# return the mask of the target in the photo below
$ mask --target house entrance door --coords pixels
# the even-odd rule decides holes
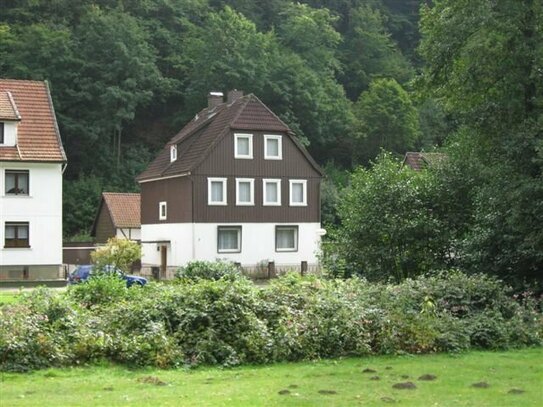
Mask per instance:
[[[160,275],[161,279],[165,279],[166,277],[167,263],[167,246],[163,245],[165,246],[161,246],[161,258]]]

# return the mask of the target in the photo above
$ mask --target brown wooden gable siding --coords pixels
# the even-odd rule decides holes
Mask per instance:
[[[108,239],[116,235],[115,228],[109,212],[106,205],[102,202],[95,227],[95,241],[98,243],[106,243]]]
[[[192,222],[192,180],[185,176],[141,183],[141,224],[175,223]],[[159,220],[159,203],[164,201],[167,202],[167,220]]]
[[[320,222],[320,184],[321,176],[309,162],[288,135],[275,132],[232,131],[227,136],[223,138],[201,165],[193,171],[194,209],[194,222],[311,222]],[[208,206],[208,177],[227,177],[227,206]],[[254,178],[254,206],[236,206],[236,178]],[[281,206],[263,206],[263,178],[272,178],[281,179]],[[289,207],[289,183],[290,179],[307,179],[307,206],[301,207]],[[253,159],[234,159],[234,133],[253,134]],[[264,134],[282,135],[282,148],[283,156],[282,160],[264,160]]]

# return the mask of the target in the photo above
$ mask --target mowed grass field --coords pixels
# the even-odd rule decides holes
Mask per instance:
[[[0,392],[0,405],[5,406],[267,406],[475,406],[543,406],[543,347],[505,352],[473,352],[457,355],[436,355],[354,358],[339,360],[240,367],[231,369],[202,368],[191,371],[146,369],[132,370],[117,366],[104,366],[52,369],[23,374],[1,373]],[[409,389],[399,389],[392,387],[400,383]],[[420,380],[423,375],[434,380]]]
[[[16,291],[0,291],[0,306],[4,304],[9,304],[14,303],[18,301],[20,297],[20,292]]]

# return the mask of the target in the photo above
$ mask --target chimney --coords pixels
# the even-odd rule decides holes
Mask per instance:
[[[235,90],[232,90],[228,91],[227,96],[227,103],[229,104],[235,101],[244,95],[243,91],[234,89]]]
[[[208,95],[208,108],[213,108],[223,103],[223,93],[221,92],[210,92]]]

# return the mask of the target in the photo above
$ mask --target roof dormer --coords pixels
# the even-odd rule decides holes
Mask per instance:
[[[17,142],[17,126],[21,118],[16,105],[10,92],[4,91],[0,93],[0,146],[16,146]]]

